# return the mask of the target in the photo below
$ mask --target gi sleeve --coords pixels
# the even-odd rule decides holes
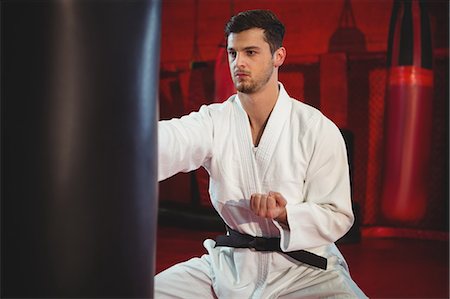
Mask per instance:
[[[349,230],[354,220],[351,204],[351,198],[348,163],[345,143],[339,130],[328,118],[323,118],[309,128],[303,139],[305,149],[310,153],[310,160],[304,182],[303,202],[286,205],[289,227],[282,226],[276,223],[281,235],[281,250],[289,251],[312,248],[335,242]]]
[[[158,122],[158,181],[161,181],[179,172],[187,172],[199,168],[206,159],[210,158],[212,145],[213,127],[211,115],[207,106],[202,106],[198,112],[193,112],[178,119],[174,119]]]

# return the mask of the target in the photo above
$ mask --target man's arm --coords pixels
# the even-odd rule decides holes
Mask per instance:
[[[253,195],[250,201],[252,211],[262,217],[273,219],[275,225],[279,228],[281,236],[281,250],[290,251],[316,247],[332,243],[345,234],[352,225],[354,218],[351,206],[349,172],[345,144],[341,134],[337,127],[329,121],[325,120],[316,124],[315,128],[306,134],[305,148],[312,153],[306,174],[303,193],[298,195],[303,197],[301,202],[289,202],[279,192],[277,197],[273,191],[266,195],[262,194]]]
[[[198,112],[194,112],[179,119],[173,119],[166,121],[159,121],[158,126],[158,181],[161,181],[179,172],[187,172],[199,168],[207,158],[211,156],[212,140],[212,120],[207,106],[202,106]]]

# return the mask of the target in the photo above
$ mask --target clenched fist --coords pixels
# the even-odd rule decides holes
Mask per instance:
[[[288,225],[287,221],[287,217],[286,206],[287,202],[285,198],[281,194],[277,192],[270,191],[268,194],[262,194],[256,193],[251,195],[250,200],[250,209],[257,215],[261,217],[273,219],[283,224]]]

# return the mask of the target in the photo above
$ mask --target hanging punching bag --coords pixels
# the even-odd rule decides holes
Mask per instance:
[[[394,1],[390,27],[388,49],[388,76],[386,94],[386,102],[384,164],[384,169],[382,191],[382,213],[386,219],[396,222],[413,222],[421,220],[426,212],[428,169],[430,162],[433,86],[431,35],[429,21],[426,8],[426,1],[411,1]]]
[[[230,96],[236,93],[236,90],[233,83],[230,72],[228,61],[228,53],[225,45],[220,45],[216,58],[214,70],[214,75],[215,89],[214,102],[223,102],[227,100]]]
[[[156,234],[157,200],[156,134],[159,67],[160,0],[111,1],[44,0],[40,1],[1,1],[1,79],[2,95],[1,118],[1,165],[1,298],[153,298],[154,255]]]

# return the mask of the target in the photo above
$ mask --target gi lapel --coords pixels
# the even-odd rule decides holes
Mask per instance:
[[[290,115],[292,107],[292,103],[283,86],[280,83],[280,93],[276,104],[272,111],[260,141],[256,155],[256,163],[259,171],[259,184],[262,184],[262,180],[264,179],[279,140],[283,129]]]
[[[244,178],[247,188],[247,193],[248,199],[252,193],[262,193],[262,181],[265,176],[278,143],[283,129],[289,117],[292,107],[292,103],[283,86],[280,83],[280,93],[276,104],[270,116],[262,136],[255,155],[253,151],[253,146],[249,120],[247,114],[242,106],[238,96],[235,97],[235,104],[234,106],[236,118],[236,128],[238,132],[240,154],[242,158]]]
[[[236,118],[236,129],[238,136],[238,145],[241,157],[242,157],[242,165],[244,178],[243,179],[245,183],[246,188],[246,192],[245,196],[249,199],[252,194],[261,192],[259,176],[254,154],[253,151],[253,146],[249,120],[247,114],[242,106],[238,96],[235,96],[235,104],[234,106]]]

